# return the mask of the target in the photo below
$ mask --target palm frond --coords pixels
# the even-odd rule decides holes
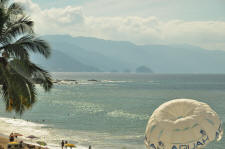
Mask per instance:
[[[0,5],[5,6],[9,3],[9,0],[0,0]]]
[[[26,35],[22,37],[15,42],[14,43],[3,46],[2,49],[5,49],[7,52],[12,53],[10,52],[14,53],[14,56],[19,56],[21,58],[25,53],[25,51],[27,51],[26,53],[32,52],[34,53],[38,53],[42,55],[46,58],[48,58],[50,55],[50,47],[46,41],[45,43],[45,41],[35,37],[36,36],[30,35]],[[14,52],[14,50],[19,51],[17,50],[21,49],[22,56],[18,53]]]
[[[11,4],[10,5],[7,10],[7,14],[10,15],[14,15],[23,14],[24,10],[24,8],[18,3],[15,2]]]
[[[36,100],[36,93],[35,86],[31,83],[22,77],[22,79],[20,75],[19,79],[17,74],[16,76],[14,73],[14,76],[11,76],[12,81],[18,84],[14,84],[14,86],[12,86],[11,81],[7,84],[3,84],[3,89],[5,94],[4,97],[6,105],[6,110],[9,111],[15,110],[16,113],[18,113],[22,114],[25,109],[28,109],[32,107]]]
[[[36,91],[35,84],[39,84],[43,87],[45,91],[49,91],[53,85],[51,77],[49,73],[35,64],[30,61],[29,56],[30,52],[36,53],[40,54],[46,58],[50,57],[50,47],[47,42],[39,38],[35,37],[33,30],[33,21],[23,13],[23,8],[20,4],[13,2],[15,3],[8,4],[9,0],[0,0],[0,54],[2,54],[2,58],[0,55],[0,93],[4,99],[7,111],[11,111],[13,110],[17,113],[22,114],[25,110],[30,108],[35,103],[36,99]]]
[[[16,37],[27,33],[30,34],[34,33],[33,32],[33,21],[28,17],[24,16],[20,18],[15,21],[11,21],[7,22],[6,26],[7,26],[5,30],[3,30],[3,37],[6,38],[12,39],[16,39],[19,37]]]
[[[17,59],[13,59],[9,64],[10,68],[17,72],[18,73],[23,76],[31,82],[36,84],[40,84],[45,90],[45,91],[49,91],[52,87],[53,85],[52,81],[51,76],[47,71],[41,68],[35,64],[30,61],[29,59],[21,61]]]
[[[3,32],[5,21],[6,23],[7,19],[4,6],[0,3],[0,35],[1,37]]]
[[[1,76],[3,76],[3,79],[1,79],[2,85],[2,95],[6,105],[6,111],[10,111],[15,110],[16,113],[18,113],[22,114],[24,110],[31,108],[34,103],[35,103],[36,99],[36,92],[35,85],[23,76],[18,73],[17,74],[14,70],[13,72],[9,69],[4,69],[4,67],[1,67],[0,72]]]
[[[48,58],[50,56],[51,52],[51,50],[49,44],[45,41],[39,38],[37,38],[32,35],[29,35],[22,37],[20,41],[22,42],[27,49],[27,50],[32,51],[35,53],[37,53],[41,54],[45,57]]]
[[[0,8],[0,41],[2,37],[3,38],[8,38],[12,40],[13,38],[17,38],[17,34],[18,36],[22,35],[20,34],[33,33],[33,21],[28,17],[23,14],[24,8],[18,3],[13,2],[8,8],[4,8],[7,6],[1,7]]]
[[[23,45],[24,44],[17,43],[13,43],[15,44],[8,44],[8,45],[4,47],[4,51],[5,51],[10,54],[10,57],[15,57],[21,59],[25,59],[29,57],[29,54]]]

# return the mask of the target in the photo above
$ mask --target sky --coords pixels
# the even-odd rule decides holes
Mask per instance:
[[[197,46],[211,50],[225,50],[225,0],[14,0],[23,4],[26,9],[27,14],[35,21],[35,30],[38,35],[53,34],[67,34],[73,36],[79,36],[94,37],[109,40],[129,41],[138,44],[187,44]]]

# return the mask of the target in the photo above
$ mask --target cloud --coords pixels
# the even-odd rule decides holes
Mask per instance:
[[[57,8],[41,9],[39,5],[35,3],[34,3],[30,0],[14,0],[17,2],[21,3],[25,8],[28,15],[34,20],[35,24],[34,28],[36,33],[41,34],[39,35],[50,34],[70,34],[72,35],[79,30],[80,27],[83,26],[85,18],[81,7],[76,7],[68,6],[64,8]]]
[[[84,19],[84,16],[83,16],[81,7],[74,7],[68,6],[65,8],[53,8],[45,10],[42,11],[42,17],[49,18],[47,19],[51,22],[54,22],[61,25],[71,25],[83,23]]]
[[[172,2],[176,0],[173,0],[132,0],[91,0],[93,1],[88,1],[88,2],[84,4],[85,10],[86,13],[87,11],[89,15],[100,16],[104,16],[109,15],[113,16],[121,14],[141,14],[145,16],[147,15],[143,12],[147,12],[146,11],[153,13],[152,9],[153,9],[162,2],[165,3],[166,3],[167,7],[170,3],[168,2]]]
[[[112,40],[122,40],[131,41],[138,44],[189,44],[198,46],[209,49],[218,49],[225,50],[225,45],[224,41],[225,37],[225,21],[194,21],[172,20],[164,21],[156,17],[152,16],[147,17],[127,16],[100,17],[92,16],[88,16],[84,14],[84,9],[81,7],[68,6],[64,8],[56,8],[42,9],[35,3],[30,0],[15,0],[22,3],[26,8],[28,13],[35,22],[35,31],[40,34],[69,34],[73,36],[84,36],[95,37]]]

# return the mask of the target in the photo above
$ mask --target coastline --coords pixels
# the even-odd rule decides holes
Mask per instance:
[[[23,149],[29,149],[28,145],[29,146],[34,146],[34,148],[32,149],[58,149],[62,148],[58,145],[59,146],[51,144],[49,147],[49,145],[45,146],[41,146],[36,143],[30,142],[26,140],[19,138],[14,142],[16,142],[20,143],[18,142],[23,141],[23,147],[24,145]],[[4,135],[5,134],[0,133],[0,147],[4,147],[4,149],[8,149],[7,148],[9,142],[9,140],[8,136]],[[76,148],[81,149],[86,149],[85,147],[77,146],[76,147]]]
[[[30,149],[26,146],[28,145],[35,146],[35,148],[33,149],[47,149],[45,148],[52,149],[59,149],[61,148],[60,144],[61,142],[60,141],[54,142],[48,140],[50,139],[46,139],[46,136],[51,136],[48,131],[42,129],[44,128],[41,127],[47,127],[47,125],[45,124],[37,123],[21,119],[17,119],[4,117],[0,117],[0,125],[1,123],[0,130],[0,146],[2,146],[6,149],[9,142],[9,135],[12,131],[13,132],[19,133],[23,135],[18,137],[16,142],[24,141],[23,142],[25,147],[23,148],[26,149]],[[25,137],[30,135],[32,134],[38,137],[40,139],[34,139],[32,140]],[[41,146],[35,142],[37,142],[38,141],[43,141],[47,143],[47,145],[45,146]],[[87,147],[75,144],[77,149],[86,149]]]
[[[0,146],[4,147],[4,149],[7,149],[7,146],[9,142],[9,138],[6,136],[2,134],[0,134]],[[45,149],[48,147],[42,147],[37,145],[36,144],[34,149]],[[25,142],[27,143],[23,143],[25,147],[23,148],[26,149],[30,149],[26,146],[29,145],[34,145],[29,143]],[[19,138],[17,142],[22,141],[24,142],[26,140],[20,139]]]
[[[146,77],[138,76],[134,78],[128,76],[127,78],[114,76],[110,77],[107,76],[102,79],[98,76],[83,78],[74,76],[71,80],[78,80],[79,86],[72,82],[71,85],[64,84],[56,85],[51,94],[45,94],[45,92],[38,87],[39,98],[37,103],[34,108],[23,115],[21,119],[13,119],[13,113],[9,114],[4,111],[4,103],[1,104],[2,110],[1,115],[3,122],[1,122],[0,133],[4,134],[8,136],[10,132],[17,132],[24,135],[24,139],[29,141],[25,136],[34,135],[47,142],[51,149],[59,148],[61,140],[66,140],[87,149],[89,144],[94,148],[103,149],[112,149],[125,147],[131,149],[144,149],[145,147],[143,142],[144,138],[144,130],[150,113],[152,113],[156,106],[160,105],[170,99],[180,97],[185,97],[196,98],[211,105],[218,113],[224,122],[225,117],[224,112],[224,98],[225,94],[224,90],[225,86],[224,80],[225,76],[218,77],[217,75],[213,76],[197,75],[175,75],[163,76],[159,75]],[[87,81],[93,78],[105,83]],[[224,146],[225,140],[215,146],[221,147]],[[210,147],[215,145],[213,142]]]

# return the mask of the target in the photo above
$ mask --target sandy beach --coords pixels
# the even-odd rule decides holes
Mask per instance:
[[[47,125],[36,123],[21,119],[7,118],[0,118],[0,125],[1,123],[0,130],[0,145],[4,147],[6,149],[9,142],[9,136],[11,132],[22,134],[22,136],[18,136],[17,141],[18,142],[23,141],[25,145],[24,149],[28,149],[27,144],[35,146],[35,149],[41,149],[45,149],[46,147],[50,149],[60,149],[61,139],[62,137],[62,140],[65,140],[65,137],[61,136],[60,137],[57,141],[52,141],[51,137],[50,139],[47,137],[51,136],[56,135],[58,134],[50,134],[49,131],[41,127],[47,126]],[[47,143],[47,146],[42,146],[42,148],[41,147],[39,144],[36,143],[39,141],[43,141]],[[32,135],[37,136],[37,139],[30,139],[26,137]],[[76,143],[76,148],[83,149],[87,148],[86,147],[80,146],[79,147]],[[68,143],[74,143],[72,142],[68,141],[70,142]]]
[[[7,149],[7,146],[9,142],[9,140],[6,136],[0,135],[0,146],[3,147],[5,148],[3,149]],[[34,149],[46,149],[43,147],[37,146],[36,145]],[[22,149],[30,149],[26,146],[29,144],[24,143],[24,148]],[[20,140],[19,139],[19,141],[20,141]]]
[[[9,141],[9,139],[5,137],[1,136],[0,137],[0,145],[4,147],[4,149],[8,148],[7,147],[7,145]]]

